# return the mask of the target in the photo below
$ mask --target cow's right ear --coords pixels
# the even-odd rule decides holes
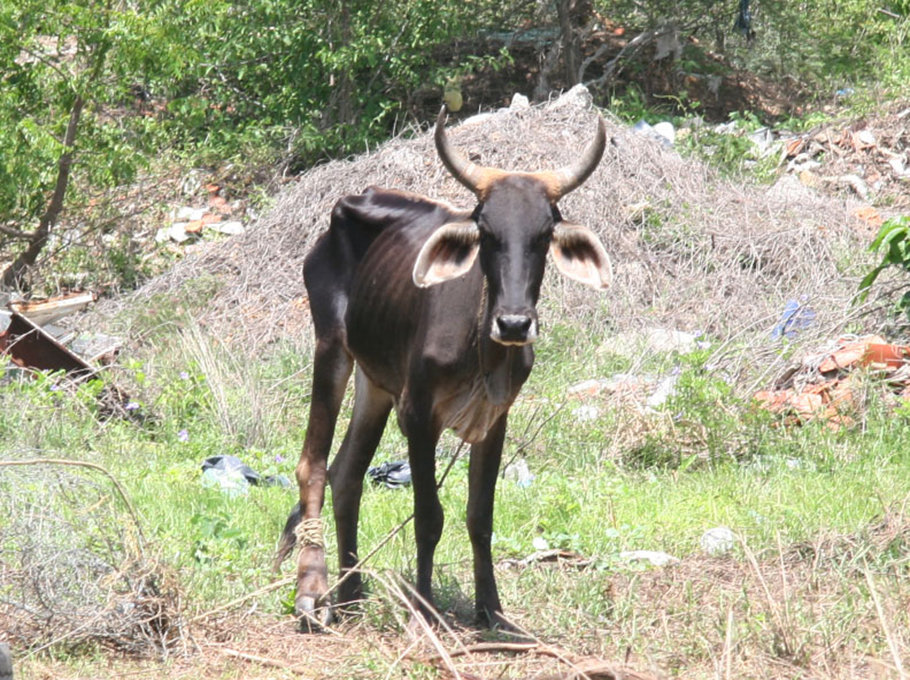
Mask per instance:
[[[477,224],[473,221],[446,223],[433,232],[418,254],[413,270],[413,282],[419,287],[427,287],[459,277],[470,270],[479,252],[480,234]]]

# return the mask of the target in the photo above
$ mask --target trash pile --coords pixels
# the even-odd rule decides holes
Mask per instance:
[[[37,371],[62,372],[68,381],[78,383],[96,379],[102,367],[112,365],[123,345],[122,339],[96,332],[81,332],[55,325],[57,321],[86,307],[96,299],[95,293],[73,293],[43,300],[34,301],[10,300],[4,294],[6,309],[0,308],[0,370],[9,365],[17,370],[0,372],[4,379],[9,379],[18,371],[27,374]],[[107,417],[115,415],[137,422],[143,421],[147,416],[122,388],[114,384],[106,384],[98,395],[102,416]]]
[[[849,190],[865,202],[876,194],[893,193],[897,202],[894,207],[899,209],[910,207],[907,189],[910,185],[910,107],[891,116],[880,117],[875,124],[861,122],[850,125],[834,124],[786,139],[782,159],[787,162],[787,171],[796,173],[803,185],[817,188],[825,184]]]
[[[7,309],[0,309],[0,354],[6,355],[9,361],[20,368],[53,371],[65,371],[70,378],[87,379],[93,377],[97,371],[96,366],[108,365],[113,362],[123,343],[120,339],[99,333],[81,333],[56,325],[57,320],[82,310],[96,300],[96,294],[81,292],[35,301],[11,300],[6,303]]]
[[[881,377],[887,398],[910,400],[910,345],[891,344],[879,335],[856,336],[846,335],[805,358],[797,365],[787,370],[774,389],[756,392],[754,397],[765,409],[784,416],[786,424],[801,424],[811,420],[822,419],[835,429],[853,424],[854,416],[861,405],[859,396],[863,377],[860,368]]]
[[[174,221],[169,225],[158,229],[154,239],[158,243],[165,243],[170,241],[181,244],[200,238],[205,231],[231,236],[242,234],[246,231],[243,223],[235,217],[235,214],[244,212],[242,202],[231,203],[221,195],[222,187],[215,183],[207,183],[204,188],[207,194],[205,207],[198,208],[190,206],[184,206],[171,211],[170,217]],[[184,193],[198,194],[198,178],[192,174],[184,182]]]

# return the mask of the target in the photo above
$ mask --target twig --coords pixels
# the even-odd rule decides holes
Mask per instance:
[[[740,541],[748,560],[754,571],[762,588],[768,608],[771,614],[785,649],[788,654],[792,651],[785,627],[784,621],[777,606],[771,594],[771,592],[758,564],[757,560],[753,552],[744,539]]]
[[[295,583],[296,575],[282,578],[258,589],[217,607],[195,616],[189,619],[189,623],[194,623],[212,616],[223,611],[230,609],[251,599]],[[361,569],[366,562],[371,558],[409,523],[415,517],[412,512],[408,517],[393,529],[378,543],[353,567],[344,574],[326,593],[326,597],[336,590],[351,574]],[[458,458],[463,446],[462,442],[440,479],[437,488],[441,486],[454,463]]]
[[[414,519],[414,514],[413,512],[392,530],[363,557],[351,568],[344,573],[328,590],[324,596],[327,597],[344,583],[351,575],[360,571],[364,564],[370,559],[386,544]],[[455,453],[452,457],[437,484],[437,489],[441,488],[456,460],[458,460],[464,446],[464,441],[461,441]]]
[[[273,582],[241,597],[213,609],[197,615],[190,619],[187,623],[193,623],[234,607],[248,600],[253,598],[281,588],[295,582],[297,576],[289,576]]]
[[[131,515],[140,538],[144,542],[146,541],[138,515],[133,506],[126,492],[118,480],[105,468],[100,465],[84,461],[79,461],[64,459],[36,459],[7,461],[0,461],[0,467],[7,466],[59,465],[64,466],[83,467],[100,471],[110,479]],[[144,549],[140,544],[140,552]]]
[[[898,647],[886,618],[869,569],[865,567],[864,572],[882,629],[899,676],[903,680],[908,677],[904,671]]]
[[[286,670],[295,674],[300,675],[304,673],[304,671],[295,667],[297,665],[291,665],[272,659],[242,652],[229,648],[224,648],[214,647],[220,653],[271,668],[276,668]]]

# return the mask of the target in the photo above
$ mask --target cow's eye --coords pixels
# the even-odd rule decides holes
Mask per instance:
[[[535,250],[548,246],[551,239],[551,234],[547,232],[543,232],[538,234],[533,238],[532,243],[532,249]]]

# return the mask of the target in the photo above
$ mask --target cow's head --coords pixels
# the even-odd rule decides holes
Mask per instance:
[[[435,138],[438,154],[449,172],[476,195],[479,202],[469,221],[444,224],[434,232],[422,248],[415,263],[413,278],[416,285],[426,287],[461,276],[469,271],[478,257],[487,282],[489,332],[492,340],[504,345],[524,345],[534,342],[537,336],[537,302],[548,250],[562,274],[598,289],[605,289],[611,282],[611,265],[606,251],[594,233],[586,227],[563,221],[557,207],[559,199],[581,185],[595,170],[604,152],[606,140],[604,121],[600,116],[595,138],[577,162],[558,170],[531,173],[506,171],[476,165],[449,144],[444,128],[445,108],[437,119]]]

